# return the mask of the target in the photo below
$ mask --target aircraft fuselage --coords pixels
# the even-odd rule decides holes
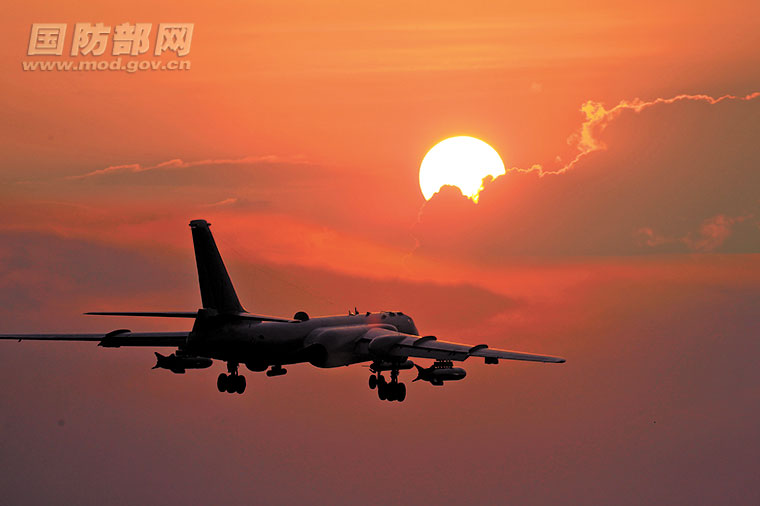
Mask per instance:
[[[262,371],[271,366],[308,362],[318,367],[336,367],[373,360],[373,356],[367,346],[373,335],[373,331],[393,331],[411,335],[419,335],[413,320],[403,313],[387,311],[378,313],[363,313],[344,316],[331,316],[311,318],[304,321],[276,322],[254,320],[225,315],[199,316],[185,346],[180,351],[185,354],[241,363],[253,371]]]

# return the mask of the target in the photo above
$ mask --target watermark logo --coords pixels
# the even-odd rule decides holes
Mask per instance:
[[[34,55],[62,55],[65,35],[67,26],[65,23],[35,23],[32,26],[28,50],[27,54],[31,56]]]
[[[75,23],[71,32],[68,54],[72,57],[101,57],[106,54],[110,43],[110,54],[119,58],[108,60],[89,60],[67,59],[56,61],[22,61],[22,70],[65,71],[94,70],[118,70],[132,72],[139,70],[189,70],[191,61],[183,58],[190,54],[194,23],[159,23],[152,37],[153,23],[123,23],[112,26],[99,23]],[[27,56],[62,56],[67,42],[66,34],[68,27],[66,23],[33,23],[31,27]],[[153,43],[153,56],[171,54],[183,60],[135,60],[130,58],[122,64],[121,56],[136,57],[150,53]]]
[[[87,23],[75,23],[74,34],[71,49],[71,56],[77,56],[77,54],[98,56],[102,55],[105,51],[111,29],[110,25],[107,27],[102,23],[98,23],[94,25]]]
[[[167,50],[176,52],[177,56],[185,56],[189,53],[194,24],[184,23],[160,23],[158,31],[158,37],[155,50],[155,55],[160,55],[162,52]]]
[[[134,56],[148,52],[150,44],[149,37],[152,26],[150,23],[137,23],[133,25],[126,23],[115,26],[115,31],[113,39],[113,47],[112,54],[117,55],[128,54]]]

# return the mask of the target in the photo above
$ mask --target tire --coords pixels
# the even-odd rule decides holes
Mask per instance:
[[[229,393],[235,393],[237,389],[238,380],[239,376],[234,376],[230,375],[228,379],[226,386],[226,392]]]
[[[377,380],[376,376],[372,375],[369,378],[369,388],[371,389],[375,389],[377,386]]]
[[[217,387],[219,392],[225,392],[227,389],[228,381],[228,377],[226,374],[222,373],[218,376],[217,383]]]
[[[246,380],[244,376],[238,376],[238,378],[236,382],[236,388],[235,390],[237,394],[243,394],[246,388]]]
[[[378,379],[378,385],[383,385],[383,386],[387,385],[387,382],[385,377],[381,375]]]
[[[386,395],[386,399],[390,402],[396,400],[397,394],[397,384],[393,383],[391,383],[386,386],[387,391]]]
[[[395,400],[399,402],[403,402],[405,400],[406,396],[406,387],[404,383],[399,383],[395,398]]]
[[[383,400],[383,401],[387,399],[387,392],[388,388],[387,385],[380,383],[377,387],[379,400]]]

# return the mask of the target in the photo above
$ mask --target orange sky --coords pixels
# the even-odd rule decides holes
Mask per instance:
[[[72,5],[34,0],[5,13],[0,32],[0,164],[0,332],[183,328],[186,322],[117,322],[82,318],[85,309],[194,309],[199,303],[187,221],[208,218],[246,309],[285,316],[304,309],[312,315],[398,308],[414,316],[421,332],[455,340],[566,356],[569,363],[557,368],[515,363],[496,368],[468,363],[468,380],[444,389],[413,388],[405,405],[390,408],[367,393],[365,368],[326,371],[294,367],[285,379],[249,378],[250,392],[234,402],[215,394],[211,372],[182,377],[149,372],[150,350],[103,350],[81,345],[3,344],[0,356],[2,426],[0,487],[14,503],[199,502],[247,503],[254,495],[269,503],[487,502],[604,504],[757,502],[758,425],[757,312],[760,290],[760,143],[760,99],[658,103],[638,112],[627,108],[592,127],[595,148],[563,174],[540,176],[533,166],[556,171],[576,157],[588,100],[611,109],[619,103],[697,94],[744,97],[760,90],[760,9],[756,2],[358,2],[132,2],[119,6],[90,0]],[[194,22],[189,72],[28,72],[21,62],[73,59],[25,56],[32,22],[101,22],[111,25],[128,22]],[[485,185],[477,205],[447,187],[426,204],[418,188],[418,167],[429,147],[452,135],[472,135],[491,144],[511,171]],[[34,474],[42,486],[32,490],[24,477]],[[83,476],[102,485],[83,490]]]

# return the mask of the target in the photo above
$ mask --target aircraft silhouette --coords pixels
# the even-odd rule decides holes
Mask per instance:
[[[471,357],[483,357],[486,364],[495,364],[502,359],[557,363],[565,362],[564,358],[488,348],[484,343],[474,346],[441,341],[434,336],[420,336],[412,319],[401,311],[366,312],[350,311],[347,316],[329,316],[312,318],[300,310],[292,319],[248,313],[240,303],[211,233],[209,223],[204,220],[194,220],[190,223],[203,308],[190,312],[89,312],[88,315],[185,318],[195,319],[190,332],[132,332],[125,328],[104,334],[3,334],[0,339],[70,341],[97,341],[99,346],[113,348],[129,346],[177,348],[172,354],[166,356],[156,352],[156,368],[166,369],[182,375],[188,369],[202,369],[210,367],[215,359],[226,362],[228,372],[218,375],[217,388],[221,392],[242,394],[246,388],[246,378],[239,373],[239,365],[243,364],[252,372],[265,372],[270,377],[287,374],[283,365],[309,363],[320,368],[331,368],[370,361],[369,389],[376,389],[380,400],[403,401],[406,397],[406,385],[398,380],[400,371],[417,367],[418,379],[437,385],[463,379],[466,373],[463,368],[453,367],[453,361],[463,361]],[[430,368],[423,368],[411,361],[410,357],[436,360]],[[382,372],[390,372],[390,380],[386,379]]]

